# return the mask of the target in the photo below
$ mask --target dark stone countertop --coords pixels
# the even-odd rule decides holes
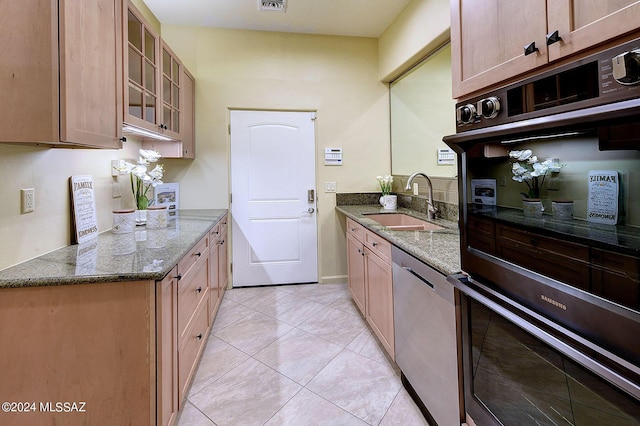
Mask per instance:
[[[153,230],[140,227],[133,233],[123,234],[113,234],[110,230],[102,233],[94,240],[78,245],[67,246],[0,271],[0,288],[62,285],[147,280],[161,280],[196,243],[228,212],[225,208],[212,210],[180,210],[175,220],[169,220],[169,225],[166,229]]]
[[[374,205],[337,205],[336,210],[359,223],[368,229],[379,235],[398,247],[445,275],[460,272],[460,247],[458,223],[441,219],[429,220],[426,215],[416,211],[400,207],[395,211],[384,210]],[[406,231],[392,230],[370,219],[367,215],[380,213],[404,213],[441,226],[446,229],[431,231]]]

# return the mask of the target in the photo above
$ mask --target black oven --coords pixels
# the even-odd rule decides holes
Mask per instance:
[[[462,274],[448,277],[459,291],[466,412],[480,426],[487,424],[556,424],[589,425],[640,424],[640,83],[640,39],[463,102],[457,105],[458,133],[443,140],[458,153]]]

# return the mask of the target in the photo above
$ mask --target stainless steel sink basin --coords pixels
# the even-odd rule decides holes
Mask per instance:
[[[402,213],[389,213],[385,214],[368,214],[366,217],[392,230],[423,230],[427,231],[440,230],[444,229],[443,227]]]

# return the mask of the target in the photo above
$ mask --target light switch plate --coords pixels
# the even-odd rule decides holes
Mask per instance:
[[[325,182],[325,192],[328,193],[335,193],[337,189],[337,183],[335,182]]]

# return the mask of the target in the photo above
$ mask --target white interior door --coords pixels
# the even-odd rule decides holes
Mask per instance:
[[[315,184],[316,180],[315,163],[315,112],[231,111],[230,118],[231,141],[232,241],[233,287],[277,284],[317,282],[317,233]]]

